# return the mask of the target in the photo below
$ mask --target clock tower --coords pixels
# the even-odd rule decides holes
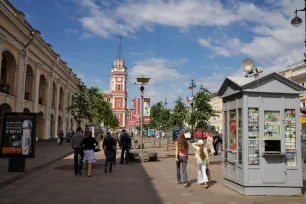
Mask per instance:
[[[126,127],[127,105],[127,88],[126,84],[127,78],[127,68],[125,65],[125,61],[121,56],[121,45],[119,45],[120,53],[119,51],[119,56],[114,60],[114,64],[111,71],[110,85],[111,101],[113,112],[113,114],[119,119],[121,129]]]

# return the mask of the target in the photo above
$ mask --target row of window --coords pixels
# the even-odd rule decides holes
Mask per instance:
[[[297,155],[296,154],[296,126],[295,109],[285,109],[284,119],[282,120],[280,116],[280,111],[264,111],[264,139],[272,139],[281,140],[281,127],[282,121],[284,121],[285,137],[286,158],[286,162],[287,166],[296,166]],[[242,142],[243,135],[242,122],[242,109],[240,108],[236,110],[224,111],[224,124],[225,130],[224,141],[225,149],[237,151],[237,142],[238,144],[238,163],[241,164],[243,163],[242,159],[243,155]],[[258,108],[248,108],[248,136],[243,138],[248,138],[248,165],[260,165],[259,144],[260,139],[259,128],[259,112]],[[227,152],[225,152],[225,158],[227,158]]]

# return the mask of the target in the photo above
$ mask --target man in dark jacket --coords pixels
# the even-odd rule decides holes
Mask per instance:
[[[109,132],[107,132],[107,136],[104,138],[103,143],[103,148],[105,152],[106,161],[105,164],[105,173],[107,173],[108,167],[109,165],[109,172],[112,172],[112,156],[115,145],[115,141],[114,140],[111,136],[111,133]]]
[[[82,174],[83,160],[84,154],[84,150],[81,144],[81,143],[85,137],[81,132],[83,128],[79,127],[77,128],[77,132],[72,136],[71,141],[71,147],[73,148],[74,152],[74,165],[75,175]]]
[[[122,151],[121,152],[121,162],[119,163],[123,164],[124,160],[124,152],[125,154],[125,163],[128,164],[129,150],[131,147],[131,139],[129,135],[127,134],[126,130],[123,130],[120,139],[119,145]]]

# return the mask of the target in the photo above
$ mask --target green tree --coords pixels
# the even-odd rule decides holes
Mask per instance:
[[[209,120],[213,115],[214,117],[215,113],[212,107],[209,102],[210,102],[210,97],[211,93],[207,90],[209,89],[204,88],[203,85],[200,85],[200,89],[196,94],[194,98],[194,115],[193,115],[196,126],[196,129],[201,129],[202,131],[202,138],[203,136],[203,132],[208,130],[209,126]]]
[[[183,100],[180,96],[175,102],[175,106],[173,110],[172,117],[172,123],[174,127],[177,127],[181,129],[184,127],[184,121],[186,121],[187,117],[187,111],[185,107],[185,103],[184,105]]]
[[[153,134],[154,138],[153,136],[153,142],[155,145],[155,135],[156,129],[160,127],[160,118],[161,112],[163,108],[163,103],[161,102],[159,102],[151,107],[150,116],[150,124],[154,131]]]
[[[75,95],[73,96],[71,105],[68,108],[67,106],[68,111],[71,111],[71,113],[75,121],[77,121],[79,127],[80,125],[80,123],[84,120],[91,120],[91,114],[89,110],[89,102],[87,93],[87,89],[85,85],[80,84],[78,87],[78,89]]]
[[[94,124],[97,127],[101,126],[100,125],[104,120],[106,110],[109,108],[107,103],[104,99],[103,95],[100,93],[99,89],[95,87],[92,87],[88,89],[89,110],[90,114],[90,122]]]

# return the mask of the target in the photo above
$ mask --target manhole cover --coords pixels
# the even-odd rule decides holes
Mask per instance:
[[[64,166],[59,166],[54,168],[54,169],[61,170],[74,170],[74,165],[62,165]],[[93,164],[92,167],[92,169],[100,169],[104,168],[104,164]],[[84,167],[86,170],[85,166],[84,164]]]

